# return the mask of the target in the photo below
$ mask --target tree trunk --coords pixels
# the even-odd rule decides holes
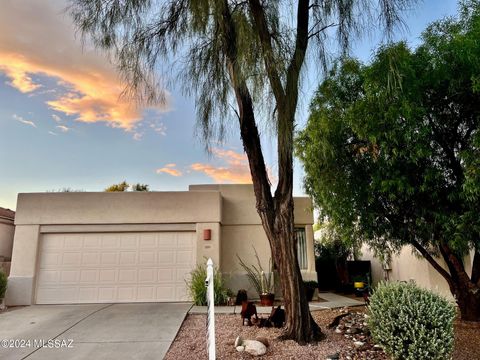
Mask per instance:
[[[477,281],[475,282],[478,270],[476,267],[480,265],[476,258],[474,258],[471,279],[468,275],[465,270],[463,262],[450,248],[447,243],[441,243],[439,246],[440,251],[446,263],[450,273],[451,280],[449,284],[452,293],[455,297],[460,311],[462,320],[480,322],[480,287]],[[478,257],[476,253],[474,257]]]
[[[293,197],[292,193],[293,183],[293,123],[296,105],[296,101],[289,100],[290,116],[279,125],[278,135],[279,169],[279,182],[274,198],[271,192],[271,185],[269,180],[261,147],[260,137],[256,123],[252,98],[243,73],[237,62],[236,31],[229,8],[228,0],[224,0],[222,20],[218,25],[225,38],[226,65],[228,70],[238,107],[238,117],[242,142],[248,160],[253,183],[257,211],[270,244],[272,255],[280,276],[282,291],[285,303],[286,319],[286,328],[283,339],[291,339],[303,344],[321,339],[323,334],[313,319],[310,314],[297,257],[297,250],[294,232]],[[284,104],[277,104],[279,107]]]
[[[298,264],[296,240],[294,234],[293,197],[291,196],[286,199],[284,203],[277,204],[276,208],[274,233],[268,233],[268,226],[264,228],[266,229],[270,244],[273,257],[281,278],[281,286],[286,312],[286,328],[282,337],[284,339],[292,339],[301,344],[321,340],[323,336],[322,332],[311,316],[300,269]]]
[[[469,284],[461,284],[455,291],[456,299],[460,312],[462,320],[466,321],[479,322],[480,320],[480,288],[476,287],[469,286]]]

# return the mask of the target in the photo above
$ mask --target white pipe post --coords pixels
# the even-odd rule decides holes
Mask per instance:
[[[214,266],[213,262],[210,257],[207,262],[207,277],[206,281],[207,289],[207,304],[208,308],[207,321],[208,352],[209,360],[216,360],[215,347],[215,330],[214,297]]]

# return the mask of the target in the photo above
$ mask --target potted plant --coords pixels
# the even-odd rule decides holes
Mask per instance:
[[[265,273],[255,248],[253,248],[254,250],[257,266],[253,265],[249,266],[237,255],[240,264],[245,271],[250,282],[255,289],[258,294],[262,306],[273,306],[274,300],[274,274],[273,263],[271,257],[269,260],[269,272]]]
[[[318,283],[315,281],[305,281],[303,282],[306,294],[307,300],[312,302],[315,291],[318,287]]]

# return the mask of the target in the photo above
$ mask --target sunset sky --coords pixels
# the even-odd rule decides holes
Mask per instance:
[[[250,183],[250,175],[237,130],[237,124],[232,124],[226,143],[214,145],[209,156],[204,150],[204,145],[195,133],[195,109],[193,99],[184,97],[178,88],[168,88],[169,96],[166,105],[141,108],[118,98],[123,88],[114,68],[103,54],[81,43],[69,18],[63,11],[67,3],[62,0],[0,0],[0,207],[15,209],[17,192],[42,192],[67,188],[89,191],[101,191],[110,184],[124,180],[149,184],[152,190],[186,190],[190,183]],[[398,34],[397,39],[406,38],[411,46],[416,46],[421,32],[429,22],[447,15],[454,15],[458,6],[454,0],[425,0],[404,16],[408,29]],[[309,100],[319,79],[313,69],[309,69],[298,114],[300,128],[305,122]],[[358,42],[353,47],[353,55],[367,61],[381,36],[375,34]],[[262,127],[264,152],[270,171],[275,175],[275,144],[271,142],[272,132]],[[295,194],[302,194],[302,167],[297,164],[295,170]]]

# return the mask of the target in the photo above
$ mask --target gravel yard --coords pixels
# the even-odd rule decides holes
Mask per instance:
[[[245,353],[240,353],[235,350],[234,343],[236,337],[240,336],[244,339],[254,339],[258,337],[267,338],[270,344],[268,351],[262,358],[283,360],[288,359],[302,360],[315,359],[326,359],[328,355],[338,354],[340,359],[348,359],[347,355],[353,359],[389,359],[382,351],[371,351],[371,346],[365,345],[368,349],[364,351],[355,351],[352,339],[346,338],[344,334],[335,333],[335,328],[329,330],[327,327],[337,315],[341,314],[342,310],[323,310],[311,312],[313,316],[326,336],[326,339],[314,345],[301,346],[293,341],[280,341],[276,339],[281,333],[281,329],[242,326],[240,315],[216,315],[216,339],[217,359],[253,359],[254,357]],[[170,360],[199,360],[207,358],[206,345],[206,315],[188,315],[183,324],[165,359]],[[480,359],[480,330],[479,326],[461,324],[456,322],[455,351],[453,359],[464,360]],[[362,311],[362,308],[357,307],[349,310],[355,312]]]

